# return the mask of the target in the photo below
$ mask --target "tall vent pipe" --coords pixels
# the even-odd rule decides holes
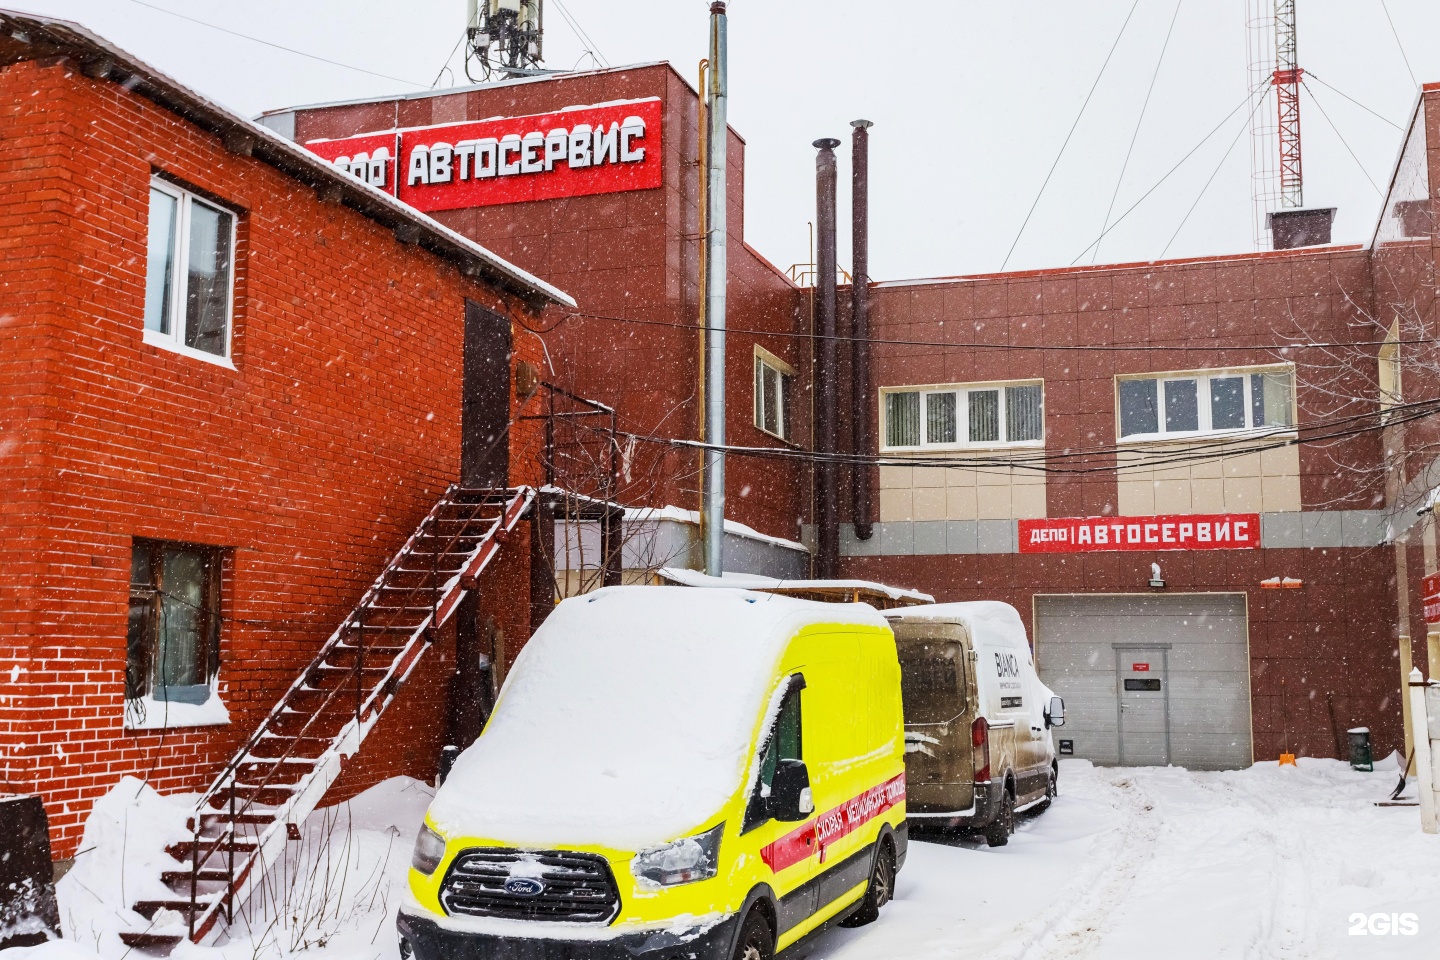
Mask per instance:
[[[852,338],[851,413],[853,421],[853,452],[857,458],[853,468],[853,516],[856,539],[869,540],[873,534],[873,467],[863,464],[863,458],[875,455],[869,340],[870,336],[868,259],[869,251],[868,218],[868,146],[870,121],[862,119],[853,122],[852,151]]]
[[[816,576],[821,579],[834,579],[838,571],[839,540],[837,471],[833,456],[837,451],[837,412],[838,404],[836,322],[837,293],[836,288],[836,215],[837,165],[834,150],[841,142],[836,139],[826,138],[813,142],[817,150],[817,199],[816,328],[820,339],[816,375],[816,449],[821,454],[816,465],[816,517],[817,535]]]
[[[702,499],[705,573],[715,577],[724,575],[724,549],[726,405],[725,376],[727,264],[726,225],[727,95],[727,23],[725,2],[711,4],[711,34],[707,150],[706,273],[706,322],[708,329],[706,357],[705,407],[706,411],[704,470]]]

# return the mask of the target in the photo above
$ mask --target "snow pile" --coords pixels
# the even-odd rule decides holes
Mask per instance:
[[[716,813],[741,785],[755,733],[771,692],[773,670],[788,640],[805,624],[847,622],[884,627],[884,621],[866,605],[814,603],[729,589],[622,587],[564,600],[520,654],[483,737],[459,759],[431,809],[432,821],[447,835],[482,837],[509,844],[540,847],[584,843],[634,850],[687,835]]]
[[[429,786],[408,778],[397,778],[379,784],[346,803],[317,810],[303,824],[301,841],[287,844],[285,857],[273,866],[214,948],[182,943],[172,955],[177,960],[277,960],[324,949],[348,960],[398,960],[393,917],[405,890],[413,839],[434,793]],[[138,899],[177,899],[159,880],[161,872],[182,867],[162,851],[167,844],[190,837],[184,825],[192,809],[194,796],[161,796],[136,778],[126,777],[97,803],[89,819],[75,867],[57,884],[65,939],[27,950],[5,951],[8,960],[119,960],[139,956],[119,942],[120,929],[145,929],[146,921],[128,907]]]

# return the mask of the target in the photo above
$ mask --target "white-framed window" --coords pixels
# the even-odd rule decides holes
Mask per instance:
[[[1378,381],[1381,410],[1387,411],[1402,402],[1402,382],[1399,321],[1397,320],[1390,329],[1379,351]]]
[[[159,177],[151,177],[144,333],[145,342],[213,362],[229,364],[234,277],[236,215]]]
[[[1033,381],[883,390],[884,448],[890,449],[954,448],[1020,446],[1038,446],[1044,443],[1044,415],[1043,382]]]
[[[1232,434],[1243,431],[1289,429],[1294,427],[1294,370],[1290,366],[1249,369],[1189,372],[1117,378],[1117,404],[1120,440],[1135,441]]]
[[[791,441],[793,435],[790,417],[795,370],[787,363],[757,345],[754,352],[754,425],[762,431],[785,441]]]

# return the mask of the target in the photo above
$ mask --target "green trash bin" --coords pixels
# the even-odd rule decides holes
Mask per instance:
[[[1373,772],[1373,761],[1370,740],[1370,732],[1368,727],[1357,727],[1347,731],[1349,743],[1350,764],[1355,771]]]

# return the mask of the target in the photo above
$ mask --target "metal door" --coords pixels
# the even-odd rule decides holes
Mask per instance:
[[[1119,761],[1121,765],[1142,766],[1163,766],[1169,764],[1171,758],[1168,660],[1169,646],[1145,647],[1115,644],[1116,679],[1119,741]]]

